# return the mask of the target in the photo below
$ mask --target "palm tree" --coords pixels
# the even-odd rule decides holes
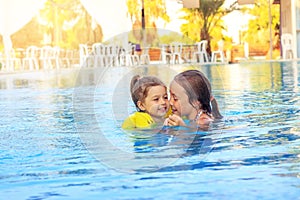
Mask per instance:
[[[141,41],[142,37],[142,8],[144,8],[144,21],[145,23],[143,28],[146,28],[146,33],[147,43],[150,44],[153,42],[157,35],[156,30],[156,20],[160,18],[161,19],[167,22],[169,22],[169,17],[166,12],[166,7],[165,0],[127,0],[127,5],[128,13],[130,16],[133,26],[133,33],[136,40]]]
[[[182,25],[181,30],[183,34],[187,36],[196,41],[207,40],[208,42],[207,52],[211,55],[211,35],[215,28],[221,30],[225,28],[222,25],[222,17],[235,10],[239,10],[238,6],[237,1],[230,5],[229,8],[224,8],[223,5],[226,0],[200,0],[200,7],[191,9],[183,8],[183,11],[187,14],[181,18],[186,19],[187,23]]]

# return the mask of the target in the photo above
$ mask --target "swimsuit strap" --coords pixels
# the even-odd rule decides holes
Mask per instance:
[[[203,110],[202,110],[198,111],[198,112],[194,120],[196,123],[200,117],[203,113]]]
[[[198,112],[194,120],[196,123],[198,121],[200,117],[203,113],[207,115],[211,118],[213,117],[211,113],[209,113],[205,110],[202,110],[198,111]]]

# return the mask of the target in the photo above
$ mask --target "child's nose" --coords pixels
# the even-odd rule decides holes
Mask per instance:
[[[166,103],[164,98],[160,98],[160,104],[165,104]]]
[[[173,100],[172,97],[169,101],[170,105],[173,105]]]

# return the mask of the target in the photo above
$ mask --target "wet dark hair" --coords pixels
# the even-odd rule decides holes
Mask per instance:
[[[153,76],[149,76],[141,77],[140,75],[136,75],[131,79],[130,90],[132,99],[138,111],[141,111],[138,106],[137,103],[139,101],[143,102],[147,96],[149,91],[151,87],[156,86],[162,86],[166,88],[167,89],[166,85],[159,79],[157,77]]]
[[[198,70],[188,70],[183,72],[182,72],[175,76],[174,81],[175,79],[176,83],[183,87],[187,94],[189,99],[189,103],[194,106],[193,102],[198,101],[200,102],[200,107],[203,111],[213,115],[214,117],[218,119],[222,118],[222,116],[219,111],[218,105],[216,99],[213,97],[211,89],[211,85],[209,81],[205,75],[201,72]]]

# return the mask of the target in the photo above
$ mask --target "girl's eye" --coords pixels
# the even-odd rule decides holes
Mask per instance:
[[[152,99],[155,101],[156,101],[160,100],[157,98]]]

